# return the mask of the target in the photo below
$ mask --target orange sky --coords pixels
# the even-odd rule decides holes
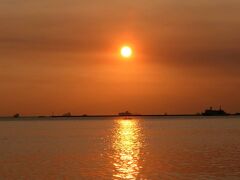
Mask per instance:
[[[21,1],[13,0],[9,1],[3,0],[0,7],[0,100],[0,115],[10,115],[17,112],[26,115],[35,114],[61,114],[69,111],[75,114],[111,114],[126,110],[137,113],[193,113],[198,112],[209,106],[217,106],[221,105],[229,112],[240,111],[240,73],[239,69],[240,63],[240,0],[182,0],[141,0],[91,1],[63,0]],[[134,57],[128,61],[122,61],[119,55],[119,49],[124,43],[132,46],[134,50]]]

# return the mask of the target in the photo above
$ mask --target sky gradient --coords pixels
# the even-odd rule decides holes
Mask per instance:
[[[61,114],[69,111],[75,114],[111,114],[127,110],[136,113],[196,113],[210,106],[218,107],[222,105],[228,112],[240,111],[240,32],[240,0],[234,0],[142,0],[122,1],[96,0],[44,0],[40,1],[22,0],[0,0],[0,100],[0,115],[10,115],[18,112],[25,115],[52,114]],[[134,51],[134,57],[128,61],[124,61],[119,55],[119,48],[126,44],[131,45]]]

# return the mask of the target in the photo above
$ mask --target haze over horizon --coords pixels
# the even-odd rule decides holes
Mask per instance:
[[[240,0],[190,0],[154,0],[150,1],[144,0],[133,1],[122,0],[108,1],[49,0],[36,1],[0,0],[0,83],[0,115],[11,115],[17,112],[26,115],[44,114],[48,115],[69,112],[73,114],[115,114],[121,111],[129,110],[134,113],[148,114],[169,113],[197,113],[211,106],[218,108],[221,104],[228,113],[240,112],[240,33]],[[133,48],[134,56],[127,61],[122,59],[119,54],[119,49],[127,44]]]

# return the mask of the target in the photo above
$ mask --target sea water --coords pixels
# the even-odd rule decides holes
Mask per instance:
[[[0,179],[74,179],[190,179],[240,179],[240,117],[234,117],[134,117],[130,119],[120,118],[4,118],[0,118]]]

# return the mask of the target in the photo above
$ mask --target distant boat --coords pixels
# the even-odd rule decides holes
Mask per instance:
[[[18,114],[14,114],[13,117],[15,118],[19,118],[20,116],[20,114],[16,113]]]
[[[133,114],[128,111],[124,111],[126,112],[121,112],[117,115],[122,116],[133,116],[131,115]]]
[[[62,117],[71,117],[72,116],[70,112],[68,112],[64,114],[63,113]]]
[[[221,108],[220,106],[219,110],[214,110],[211,106],[210,108],[205,110],[206,111],[201,114],[204,116],[223,116],[228,115],[225,111],[221,109]]]

